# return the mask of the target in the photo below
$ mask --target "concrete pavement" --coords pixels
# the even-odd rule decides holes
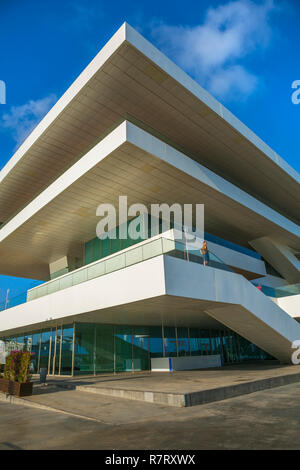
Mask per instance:
[[[141,404],[120,399],[97,396],[98,404],[97,414],[104,422],[87,420],[68,415],[4,403],[0,403],[0,449],[156,449],[283,449],[300,449],[300,406],[299,402],[300,384],[298,383],[205,405],[186,408],[174,408],[153,404]],[[127,412],[123,406],[124,402],[130,405]]]

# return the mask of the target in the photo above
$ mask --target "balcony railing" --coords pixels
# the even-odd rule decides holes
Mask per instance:
[[[198,249],[191,249],[191,245],[183,243],[179,241],[162,237],[139,243],[132,247],[87,265],[66,274],[58,278],[54,279],[27,291],[27,302],[44,296],[76,285],[113,272],[152,258],[164,254],[200,264],[203,264],[203,257]],[[215,268],[229,271],[233,271],[226,264],[210,251],[208,265]]]
[[[198,264],[203,264],[203,257],[199,249],[193,248],[192,243],[188,244],[163,236],[152,239],[143,241],[131,247],[77,269],[59,277],[32,288],[0,303],[0,311],[11,308],[18,305],[73,286],[133,265],[164,254]],[[300,284],[297,284],[278,288],[274,288],[260,285],[259,289],[266,295],[272,297],[281,297],[300,294]],[[234,271],[218,257],[213,252],[209,251],[209,257],[208,266],[227,271]]]

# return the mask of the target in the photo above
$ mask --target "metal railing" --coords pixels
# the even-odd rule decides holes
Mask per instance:
[[[101,276],[127,267],[160,255],[164,254],[200,264],[203,264],[203,257],[198,249],[196,250],[179,241],[161,237],[153,240],[142,242],[115,254],[91,263],[41,285],[29,290],[27,296],[27,302],[41,297],[76,285]],[[208,266],[228,271],[233,271],[228,266],[213,253],[209,251],[209,257]]]
[[[25,291],[4,301],[0,302],[0,311],[11,308],[18,305],[73,286],[133,265],[161,255],[166,255],[185,260],[194,263],[203,264],[203,256],[200,252],[200,248],[196,248],[190,243],[184,243],[180,241],[160,236],[157,238],[143,241],[131,247],[104,258],[83,266],[66,274]],[[300,284],[279,287],[278,289],[266,286],[258,286],[261,292],[270,297],[281,297],[300,294]],[[213,252],[209,251],[208,266],[214,268],[232,272],[235,272],[218,257]]]

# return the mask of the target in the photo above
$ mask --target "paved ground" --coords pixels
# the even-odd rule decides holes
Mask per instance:
[[[173,372],[175,373],[162,373],[164,372],[151,373],[147,372],[114,374],[103,374],[95,377],[88,376],[64,378],[52,376],[48,378],[49,384],[61,383],[79,385],[90,385],[97,387],[113,388],[142,391],[154,391],[168,393],[189,393],[202,390],[205,390],[252,381],[285,375],[300,373],[300,366],[257,364],[249,365],[244,364],[240,365],[234,365],[213,369]]]
[[[300,382],[300,366],[287,366],[262,364],[260,365],[235,365],[217,369],[190,371],[177,371],[173,373],[155,373],[143,372],[137,373],[107,374],[96,376],[66,377],[49,377],[47,381],[48,387],[41,387],[36,376],[32,397],[26,398],[26,401],[44,406],[48,406],[71,413],[100,420],[98,413],[97,399],[88,394],[101,394],[110,398],[114,397],[139,401],[147,404],[152,403],[177,407],[195,405],[217,401],[278,386],[282,386],[292,383]],[[74,393],[69,393],[72,388]],[[122,423],[122,412],[120,418]],[[141,408],[138,403],[137,408]]]
[[[97,400],[97,416],[101,422],[78,418],[63,414],[35,409],[18,405],[12,405],[0,402],[0,449],[165,449],[300,449],[300,384],[298,383],[209,404],[187,408],[172,408],[161,405],[147,404],[90,394],[90,400]],[[76,392],[68,390],[59,393],[80,393],[83,401],[87,399],[86,392]],[[56,400],[60,399],[58,394]]]

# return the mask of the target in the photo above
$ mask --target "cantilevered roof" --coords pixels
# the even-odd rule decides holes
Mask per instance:
[[[278,155],[207,92],[125,22],[121,27],[70,87],[20,147],[0,173],[0,221],[4,222],[46,187],[115,126],[125,118],[133,121],[193,158],[293,220],[300,221],[299,174],[294,170]]]
[[[117,208],[119,195],[128,195],[128,206],[137,202],[145,204],[149,210],[152,203],[205,204],[205,230],[246,246],[249,240],[257,239],[267,233],[295,249],[300,251],[300,227],[205,167],[130,122],[124,121],[48,187],[5,225],[0,229],[0,274],[9,274],[40,279],[47,279],[49,275],[49,264],[67,254],[78,257],[82,256],[84,242],[96,237],[96,226],[100,219],[96,214],[96,209],[100,203],[111,203]]]

